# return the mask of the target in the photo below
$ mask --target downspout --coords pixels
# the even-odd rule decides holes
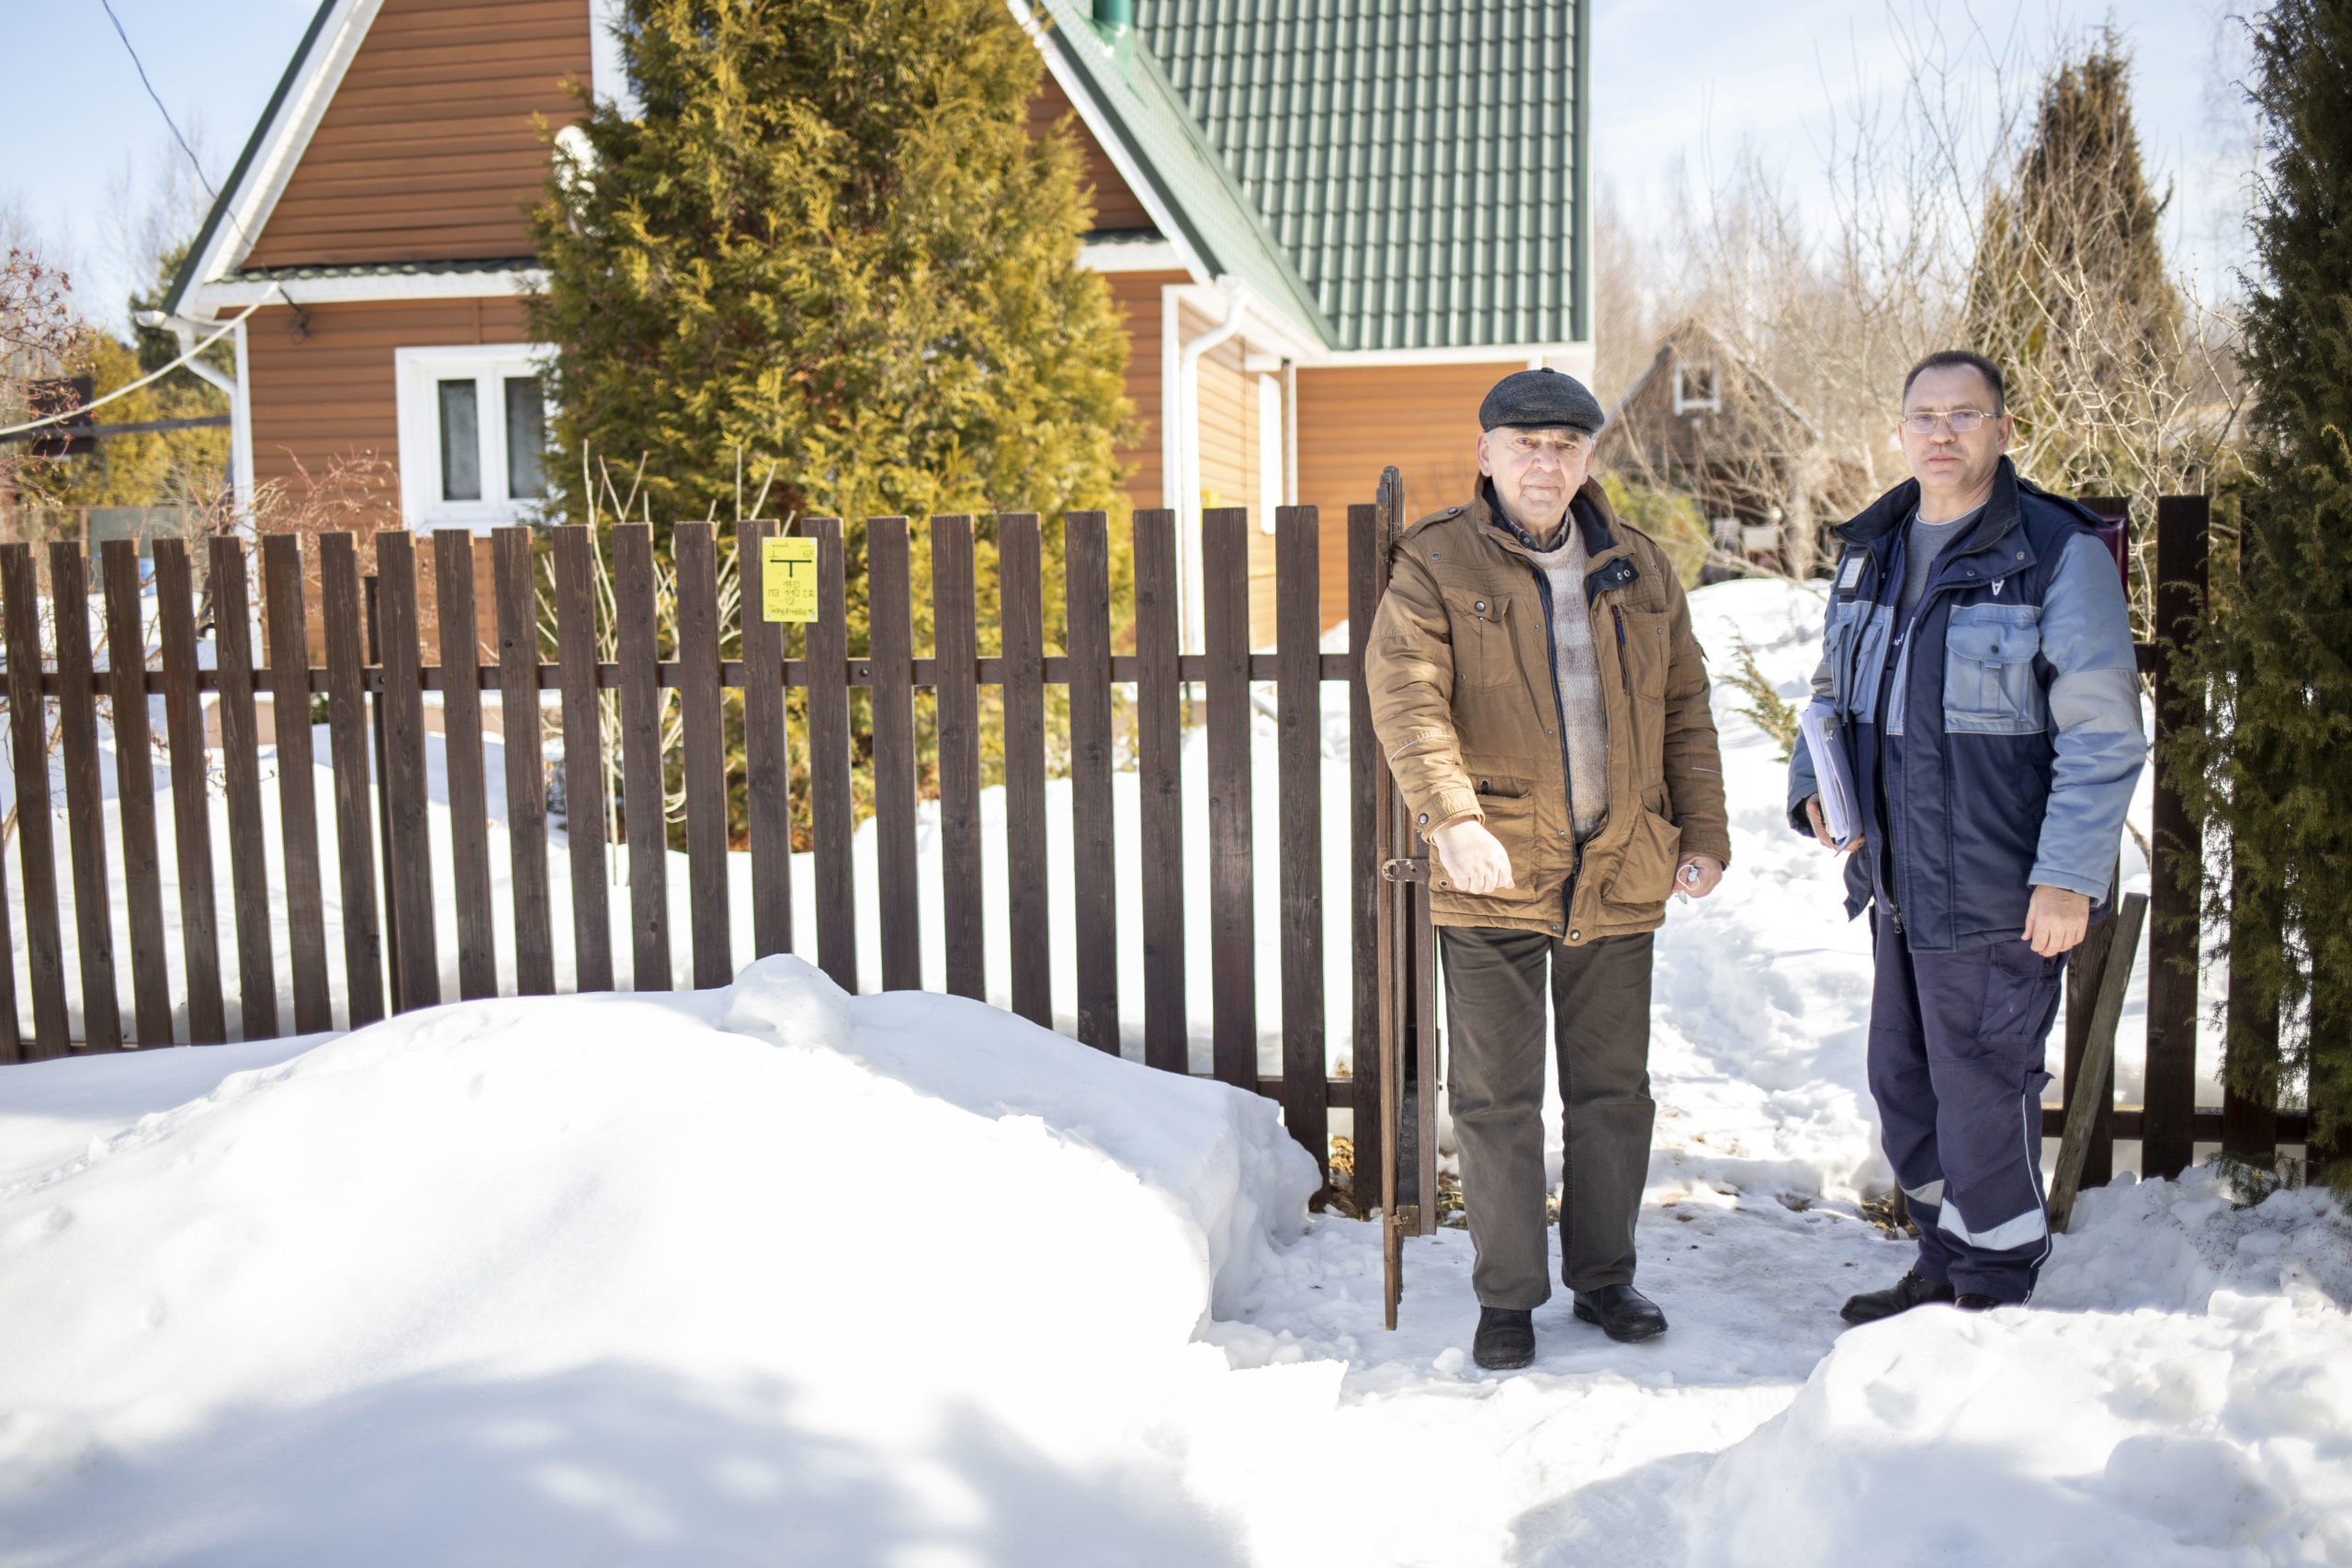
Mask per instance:
[[[1180,533],[1182,543],[1182,581],[1180,586],[1188,650],[1204,651],[1204,618],[1203,613],[1203,580],[1200,426],[1198,394],[1198,363],[1203,356],[1240,333],[1250,296],[1247,288],[1221,278],[1218,282],[1227,289],[1227,310],[1222,321],[1182,344],[1178,363],[1178,421],[1180,460]]]
[[[231,478],[235,506],[240,518],[250,523],[253,486],[253,462],[245,330],[241,323],[231,335],[237,367],[233,377],[198,357],[186,357],[184,367],[200,379],[229,395],[231,402]],[[200,333],[209,335],[219,323],[197,321],[182,316],[167,316],[158,310],[137,312],[136,324],[146,328],[169,327],[184,355],[193,355]]]

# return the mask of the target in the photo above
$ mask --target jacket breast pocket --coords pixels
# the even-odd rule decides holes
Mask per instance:
[[[1834,706],[1843,713],[1849,706],[1847,698],[1850,677],[1849,668],[1854,648],[1855,633],[1869,604],[1864,601],[1833,600],[1828,611],[1825,632],[1825,654],[1831,682],[1830,697]]]
[[[1466,688],[1492,688],[1509,684],[1518,677],[1518,664],[1512,643],[1510,596],[1448,586],[1441,592],[1448,607],[1456,685]]]
[[[2048,719],[2046,695],[2034,666],[2041,649],[2040,610],[2037,606],[1983,604],[1956,607],[1951,614],[1946,629],[1943,699],[1945,732],[1997,735],[2030,735],[2045,731]]]

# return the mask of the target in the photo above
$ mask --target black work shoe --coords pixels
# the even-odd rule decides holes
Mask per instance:
[[[1600,1325],[1611,1338],[1623,1342],[1638,1342],[1655,1338],[1667,1332],[1667,1318],[1660,1308],[1631,1285],[1611,1285],[1575,1293],[1573,1312],[1577,1319]]]
[[[1894,1285],[1884,1290],[1856,1294],[1846,1302],[1839,1315],[1849,1324],[1860,1325],[1888,1318],[1924,1304],[1954,1303],[1956,1291],[1949,1282],[1939,1283],[1927,1280],[1915,1270],[1908,1271]]]
[[[1479,1324],[1474,1338],[1473,1358],[1481,1368],[1497,1371],[1515,1370],[1527,1366],[1533,1359],[1534,1338],[1530,1310],[1482,1307]]]
[[[1953,1299],[1953,1305],[1962,1312],[1980,1313],[2006,1304],[1992,1295],[1977,1292],[1960,1292]]]

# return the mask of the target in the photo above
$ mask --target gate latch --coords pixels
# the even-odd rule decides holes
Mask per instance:
[[[1426,884],[1429,879],[1429,861],[1427,857],[1392,859],[1383,862],[1379,873],[1385,881]]]

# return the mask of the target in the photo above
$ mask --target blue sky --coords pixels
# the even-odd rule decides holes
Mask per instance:
[[[2136,111],[2156,177],[2177,184],[2170,239],[2177,254],[2194,254],[2209,267],[2235,262],[2234,216],[2241,208],[2221,62],[2232,58],[2222,23],[2230,0],[2136,0],[2126,9],[2049,0],[1784,0],[1767,7],[1713,0],[1597,0],[1594,44],[1596,168],[1634,220],[1655,222],[1672,207],[1676,166],[1693,187],[1747,149],[1777,172],[1802,201],[1821,199],[1823,152],[1834,120],[1900,85],[1906,30],[1981,24],[1988,37],[2036,46],[2113,17],[2136,53]],[[139,220],[167,176],[187,167],[98,0],[0,0],[0,35],[12,40],[13,66],[0,108],[0,226],[24,226],[76,271],[85,310],[118,324]],[[311,0],[111,0],[158,93],[197,148],[209,180],[224,178],[315,7]],[[1951,84],[1962,101],[1991,101],[1991,75],[1974,60]]]

